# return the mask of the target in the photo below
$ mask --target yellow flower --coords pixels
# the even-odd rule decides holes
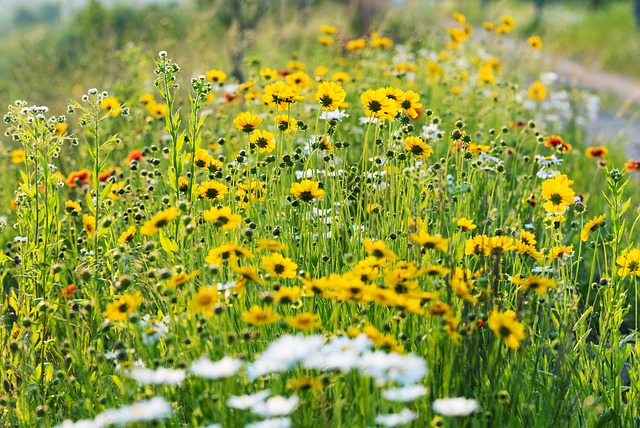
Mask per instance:
[[[149,114],[150,114],[157,119],[158,119],[162,118],[166,116],[168,112],[168,107],[166,103],[157,103],[153,102],[155,103],[150,103],[145,106]]]
[[[432,317],[438,317],[449,318],[453,315],[451,307],[447,304],[441,301],[436,301],[428,308],[427,314]]]
[[[116,301],[109,303],[103,314],[106,318],[113,322],[116,321],[123,321],[127,319],[130,314],[134,312],[137,307],[142,301],[142,297],[139,291],[134,294],[126,294]]]
[[[208,153],[208,151],[204,149],[197,149],[196,152],[194,160],[194,164],[198,167],[203,169],[207,168],[209,164],[215,162],[215,161],[212,156]]]
[[[337,34],[338,30],[338,28],[334,26],[326,25],[321,25],[320,28],[320,32],[326,34],[330,34],[332,35]]]
[[[378,32],[372,32],[370,38],[370,43],[372,47],[377,48],[388,48],[393,46],[393,42],[390,38],[386,37],[381,37]]]
[[[418,110],[422,108],[422,104],[420,102],[420,96],[415,92],[411,90],[405,91],[405,99],[401,102],[401,106],[403,113],[413,119],[418,118]]]
[[[218,300],[218,292],[217,287],[213,286],[209,287],[204,286],[199,288],[197,294],[193,296],[190,307],[197,313],[203,313],[208,316],[213,315],[214,306]]]
[[[335,290],[333,285],[325,276],[320,278],[308,279],[301,278],[302,282],[304,286],[304,292],[306,296],[310,296],[319,295],[326,298],[331,298],[335,296]]]
[[[331,46],[334,44],[334,40],[332,37],[328,36],[321,36],[319,37],[318,38],[318,42],[326,46]]]
[[[287,62],[287,64],[286,68],[292,70],[296,71],[300,71],[306,69],[306,64],[303,62],[296,60],[291,60]],[[297,58],[298,55],[296,51],[292,52],[292,57]]]
[[[66,211],[70,213],[78,213],[82,210],[80,204],[76,202],[71,200],[67,200],[64,204],[65,204]]]
[[[294,118],[290,118],[286,115],[277,115],[274,120],[278,129],[286,134],[297,131],[298,127],[297,122]]]
[[[96,218],[93,216],[88,214],[84,214],[83,217],[83,222],[84,228],[87,233],[89,239],[92,239],[94,237],[96,230]]]
[[[312,80],[308,74],[302,71],[297,71],[286,76],[286,82],[293,87],[297,88],[301,88],[308,87],[312,85]]]
[[[223,230],[231,230],[236,228],[242,221],[242,216],[238,214],[233,214],[230,207],[226,206],[221,208],[212,207],[207,211],[203,212],[203,217],[207,220],[213,222],[215,226]]]
[[[483,253],[489,239],[489,237],[485,235],[479,235],[472,238],[466,240],[465,245],[465,255],[478,255]]]
[[[460,24],[464,24],[466,20],[466,18],[463,14],[456,11],[457,12],[453,12],[452,16],[455,21]]]
[[[537,101],[543,101],[546,97],[546,93],[547,91],[545,85],[539,81],[534,81],[529,87],[527,92],[527,96],[531,99]]]
[[[398,294],[393,302],[393,306],[397,309],[402,312],[407,312],[422,315],[423,311],[421,305],[421,299],[413,297],[407,294]]]
[[[260,181],[253,181],[248,184],[238,183],[238,190],[234,193],[240,198],[237,202],[240,208],[245,208],[251,203],[263,201],[265,198],[265,194],[264,183]]]
[[[488,152],[491,148],[491,146],[489,145],[481,145],[473,143],[469,143],[466,147],[464,151],[475,154],[477,156],[484,152]]]
[[[366,47],[366,43],[365,39],[361,38],[358,39],[350,40],[346,42],[345,48],[349,51],[358,51],[363,49]]]
[[[227,76],[223,71],[215,69],[211,69],[205,73],[206,78],[211,81],[215,83],[220,83],[224,82]]]
[[[385,87],[385,93],[386,97],[392,100],[396,105],[396,110],[402,110],[402,104],[405,99],[405,92],[400,89],[395,88],[391,87]]]
[[[304,97],[299,95],[299,89],[288,86],[283,81],[279,81],[266,86],[262,98],[262,102],[272,108],[276,108],[279,110],[286,110],[292,104],[304,100]]]
[[[404,141],[406,150],[414,155],[418,158],[428,158],[433,154],[433,149],[420,138],[414,136],[406,137]]]
[[[540,37],[536,35],[532,36],[527,39],[527,43],[536,51],[542,49],[542,41]]]
[[[424,273],[429,276],[436,276],[438,275],[442,276],[448,274],[450,271],[450,269],[437,265],[429,265],[423,269]]]
[[[270,255],[263,257],[261,261],[261,267],[269,274],[277,278],[295,278],[297,271],[298,265],[289,258],[288,257],[284,257],[279,253],[274,253]]]
[[[512,349],[516,349],[520,347],[520,342],[525,339],[526,336],[523,324],[515,320],[516,314],[512,310],[508,310],[505,312],[501,312],[496,307],[490,315],[488,321],[488,325],[497,337],[504,339],[508,347]]]
[[[621,256],[616,259],[616,263],[621,267],[618,271],[618,276],[625,277],[631,275],[640,276],[640,250],[636,249],[631,249],[622,253]]]
[[[322,381],[318,379],[310,378],[306,375],[302,375],[300,378],[288,380],[285,387],[288,390],[296,390],[301,391],[314,390],[318,391],[322,390],[324,385]]]
[[[502,20],[503,25],[507,26],[509,29],[513,29],[515,26],[515,22],[514,18],[508,15],[504,15],[500,17],[501,22]]]
[[[55,133],[56,136],[61,136],[66,132],[68,128],[68,124],[66,122],[64,123],[57,123],[54,125]]]
[[[473,281],[469,280],[465,280],[453,277],[449,279],[449,284],[454,292],[460,297],[469,302],[473,305],[476,305],[477,301],[476,297],[471,295],[469,291],[469,287]]]
[[[337,82],[322,82],[319,86],[315,98],[320,103],[322,110],[337,110],[345,100],[346,94],[342,87]]]
[[[409,236],[410,240],[418,244],[422,247],[422,251],[424,252],[428,249],[434,249],[443,251],[447,251],[448,247],[448,239],[443,238],[439,235],[431,235],[427,233],[424,229],[421,229],[418,234],[414,233]]]
[[[529,255],[536,259],[540,259],[543,255],[534,247],[537,242],[534,234],[525,230],[520,230],[520,234],[518,239],[514,240],[515,250],[520,254]]]
[[[372,117],[381,120],[394,119],[398,110],[395,101],[387,97],[385,88],[381,88],[376,90],[368,90],[361,95],[361,101],[365,109],[365,113],[367,117]]]
[[[130,226],[126,231],[121,234],[118,240],[118,244],[122,244],[130,242],[135,234],[136,230],[136,226]]]
[[[522,285],[525,290],[533,289],[538,295],[544,295],[549,288],[555,288],[556,282],[552,279],[537,275],[535,275],[525,278],[527,279],[521,279],[518,277],[513,277],[511,282],[518,285]]]
[[[477,79],[479,83],[495,84],[496,80],[495,76],[493,72],[493,68],[485,65],[485,66],[480,67],[478,71],[478,77]]]
[[[228,192],[227,186],[215,180],[204,182],[199,185],[196,190],[200,197],[206,199],[210,201],[222,199]]]
[[[499,256],[503,253],[507,251],[511,251],[515,249],[515,246],[513,242],[513,238],[505,236],[496,236],[492,237],[485,241],[484,251],[486,255],[495,255]]]
[[[367,237],[363,242],[364,249],[367,253],[380,260],[393,260],[397,257],[393,251],[387,248],[385,242],[381,240],[377,240],[373,241]]]
[[[340,83],[344,83],[349,81],[351,80],[350,76],[346,72],[340,71],[333,73],[332,78],[332,80]]]
[[[20,164],[25,162],[26,158],[24,150],[20,149],[15,149],[17,150],[13,150],[10,154],[11,162],[14,164]]]
[[[262,119],[257,115],[247,111],[241,113],[235,118],[233,122],[237,129],[243,132],[247,133],[251,133],[262,123]]]
[[[159,231],[162,227],[166,226],[169,222],[178,217],[179,213],[177,209],[172,207],[160,212],[155,215],[143,225],[140,229],[140,233],[144,235],[152,235]]]
[[[462,231],[465,232],[473,230],[477,228],[477,227],[473,222],[473,221],[463,217],[457,219],[456,224],[457,228]]]
[[[196,270],[189,274],[188,274],[184,272],[177,273],[173,275],[170,281],[169,286],[174,288],[184,284],[190,280],[194,278],[199,274],[199,270]]]
[[[275,148],[275,135],[270,132],[261,130],[256,130],[250,137],[250,141],[256,146],[259,153],[268,153],[272,152]]]
[[[277,75],[277,71],[273,70],[270,68],[264,68],[259,71],[260,76],[264,79],[267,80],[273,80]]]
[[[370,256],[365,259],[358,262],[351,272],[361,280],[361,281],[366,282],[372,281],[378,278],[379,274],[380,260],[372,256]]]
[[[271,307],[264,308],[264,309],[256,305],[254,305],[248,310],[243,311],[242,315],[242,319],[246,322],[253,325],[264,325],[274,323],[280,320],[281,316],[275,312]]]
[[[563,259],[567,259],[573,256],[573,244],[566,246],[555,246],[550,249],[548,257],[551,259],[557,259],[561,258]]]
[[[310,313],[302,313],[297,315],[285,317],[286,323],[291,327],[296,329],[305,331],[310,330],[317,328],[322,328],[322,325],[320,321],[320,317],[318,315]]]
[[[603,222],[607,215],[605,214],[595,217],[587,222],[583,227],[581,231],[581,240],[584,242],[588,241],[590,233],[597,229],[601,226]]]
[[[258,239],[257,242],[258,245],[261,250],[271,251],[274,252],[278,252],[286,249],[286,246],[280,243],[279,241],[267,239]]]
[[[493,31],[495,27],[495,24],[491,22],[484,22],[483,24],[483,28],[488,31]]]
[[[230,242],[222,245],[209,251],[208,255],[205,259],[206,263],[216,266],[220,266],[225,260],[232,264],[243,258],[252,258],[255,256],[251,252],[239,246],[235,243]]]
[[[121,106],[117,98],[111,96],[107,96],[102,99],[100,103],[100,109],[102,110],[109,111],[109,114],[114,117],[120,115],[121,111]]]
[[[305,202],[309,202],[315,199],[319,199],[324,198],[325,194],[324,190],[319,188],[319,183],[314,181],[308,180],[303,180],[299,183],[293,183],[290,191],[296,198]]]
[[[558,174],[542,183],[542,196],[546,201],[542,207],[549,213],[556,214],[561,214],[566,210],[568,206],[574,203],[575,192],[570,187],[574,182],[568,179],[566,175],[562,174]]]
[[[236,282],[236,288],[242,289],[247,282],[251,282],[255,283],[259,285],[264,285],[265,281],[261,278],[255,268],[247,266],[243,267],[236,266],[232,266],[233,270],[240,275],[240,276]]]

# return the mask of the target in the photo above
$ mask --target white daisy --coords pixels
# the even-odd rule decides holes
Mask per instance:
[[[204,356],[192,363],[189,370],[194,374],[201,377],[209,379],[216,379],[225,378],[234,375],[242,367],[242,361],[238,359],[226,356],[221,361],[213,362]]]
[[[240,396],[232,396],[227,400],[226,405],[229,407],[237,409],[244,410],[248,409],[264,401],[270,394],[270,389],[265,389],[267,390],[260,391],[253,394]]]
[[[378,415],[375,420],[376,423],[387,427],[394,427],[407,424],[414,420],[417,414],[406,408],[401,411],[401,412],[396,414]]]
[[[163,368],[161,367],[156,370],[152,370],[142,367],[135,367],[128,372],[128,376],[135,380],[140,384],[146,385],[151,384],[156,384],[173,385],[178,384],[184,380],[186,376],[185,370],[178,370]]]
[[[299,400],[297,396],[294,395],[288,398],[280,396],[274,396],[265,401],[257,403],[250,408],[252,412],[262,417],[286,416],[292,412],[296,406]]]
[[[459,397],[455,398],[449,398],[437,399],[432,403],[432,407],[435,412],[444,416],[465,416],[470,414],[479,409],[479,405],[475,399],[468,399],[464,397]]]
[[[382,394],[384,398],[390,401],[406,402],[413,401],[425,395],[427,391],[425,387],[421,385],[407,385],[407,386],[396,388],[392,388],[385,390]]]

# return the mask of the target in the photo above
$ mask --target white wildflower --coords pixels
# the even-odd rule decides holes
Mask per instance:
[[[392,388],[385,390],[382,394],[384,398],[390,401],[406,402],[413,401],[425,395],[427,390],[424,386],[420,385],[407,385],[407,386],[396,388]]]
[[[267,390],[260,391],[253,394],[240,396],[232,396],[227,400],[226,405],[229,407],[241,410],[245,410],[250,408],[264,401],[270,394],[270,389],[265,389]]]
[[[325,120],[336,120],[341,121],[343,118],[350,117],[350,115],[344,112],[346,111],[342,110],[337,110],[327,111],[323,111],[320,116],[320,119]]]
[[[284,417],[282,418],[274,418],[252,423],[245,425],[245,428],[288,428],[291,426],[291,422],[290,418]]]
[[[455,398],[449,398],[437,399],[432,403],[432,407],[435,412],[444,416],[465,416],[470,414],[479,409],[479,405],[475,399],[469,399],[462,397]]]
[[[275,372],[288,370],[292,366],[318,351],[324,342],[323,336],[317,335],[304,336],[302,335],[286,335],[272,342],[262,354],[251,364],[247,368],[247,376],[250,380],[254,380],[261,376]]]
[[[133,422],[158,420],[168,418],[171,412],[171,406],[163,397],[155,397],[154,398],[137,402],[131,405],[125,406],[115,409],[109,409],[97,416],[94,421],[103,424],[98,426],[113,424],[125,424]]]
[[[263,402],[259,402],[252,406],[250,410],[254,413],[262,417],[286,416],[292,412],[298,403],[298,396],[294,395],[288,398],[280,396],[274,396]]]
[[[242,365],[242,361],[238,359],[226,356],[221,361],[213,362],[204,356],[192,363],[189,370],[194,374],[201,377],[209,379],[214,379],[225,378],[233,375],[238,372]]]
[[[159,385],[160,384],[171,385],[178,384],[184,380],[186,376],[185,370],[178,370],[163,368],[161,367],[156,370],[152,370],[142,367],[136,367],[129,371],[128,376],[135,380],[139,383],[144,385],[153,384]]]
[[[414,420],[416,418],[416,414],[410,410],[405,408],[401,412],[396,414],[378,415],[375,420],[376,423],[387,427],[394,427],[407,424]]]

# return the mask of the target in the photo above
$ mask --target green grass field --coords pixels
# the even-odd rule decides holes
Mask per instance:
[[[248,30],[232,19],[229,28],[208,28],[206,18],[224,19],[223,10],[203,9],[201,19],[185,8],[166,18],[158,9],[157,33],[134,47],[105,32],[105,49],[90,63],[77,62],[94,54],[68,59],[76,66],[73,76],[24,70],[34,87],[54,87],[25,101],[12,102],[4,116],[0,197],[1,356],[0,426],[104,427],[109,426],[281,427],[400,426],[466,427],[631,426],[638,425],[638,312],[640,163],[626,158],[619,146],[585,147],[585,123],[597,114],[591,94],[564,88],[541,70],[533,47],[515,59],[504,56],[501,39],[519,29],[508,15],[490,16],[495,28],[480,39],[459,14],[425,27],[401,26],[407,10],[387,15],[376,32],[353,33],[346,10],[327,2],[300,15],[297,24],[285,24],[296,11],[290,3],[269,10]],[[182,38],[166,36],[171,23],[182,20]],[[25,83],[3,82],[11,95]]]

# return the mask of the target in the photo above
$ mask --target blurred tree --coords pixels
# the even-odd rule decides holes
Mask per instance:
[[[636,24],[636,26],[640,27],[640,0],[634,0],[634,13]]]
[[[354,6],[354,13],[352,22],[352,26],[356,34],[365,34],[371,31],[372,25],[377,18],[385,14],[389,7],[387,0],[353,0]]]

